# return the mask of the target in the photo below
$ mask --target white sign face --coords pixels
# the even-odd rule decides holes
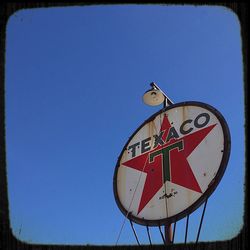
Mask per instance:
[[[119,207],[124,214],[137,223],[147,225],[157,225],[178,220],[195,210],[214,190],[222,177],[229,157],[230,149],[230,135],[226,122],[219,112],[207,104],[196,102],[185,102],[168,107],[149,118],[133,135],[126,144],[118,160],[114,176],[114,191],[116,200]]]

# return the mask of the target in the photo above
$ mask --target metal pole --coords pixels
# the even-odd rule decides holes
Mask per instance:
[[[165,242],[168,246],[168,244],[172,244],[173,240],[172,225],[173,224],[169,223],[164,226],[165,234]],[[163,103],[163,108],[165,108],[169,105],[172,105],[173,103],[159,87],[159,86],[155,85],[157,84],[153,82],[151,84],[152,88],[153,86],[155,87],[162,92],[165,98],[164,102]]]
[[[164,108],[170,105],[175,104],[173,102],[161,89],[155,82],[151,82],[150,85],[152,87],[154,87],[160,91],[162,91],[160,92],[164,95],[165,99],[163,103]]]
[[[167,224],[165,226],[165,240],[166,244],[172,244],[172,235],[173,237],[172,231],[172,227],[171,223]]]

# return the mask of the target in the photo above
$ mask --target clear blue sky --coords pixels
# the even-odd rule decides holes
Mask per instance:
[[[224,176],[218,187],[208,201],[204,222],[200,237],[200,241],[229,239],[237,235],[242,226],[244,209],[244,113],[243,80],[240,27],[237,17],[233,12],[223,7],[166,6],[162,5],[106,5],[102,6],[47,8],[19,10],[10,17],[7,27],[6,53],[6,126],[8,186],[11,225],[14,233],[21,240],[36,243],[81,244],[96,244],[115,245],[124,217],[116,205],[113,193],[113,175],[117,159],[124,145],[133,132],[150,116],[161,108],[146,106],[142,101],[142,95],[149,87],[150,82],[155,81],[175,103],[186,101],[200,101],[210,104],[220,111],[227,121],[230,129],[232,142],[230,159]],[[190,216],[189,233],[188,240],[195,241],[202,207]],[[137,244],[127,220],[117,244]],[[185,218],[177,224],[175,242],[184,242]],[[141,243],[148,243],[146,228],[135,225]],[[162,243],[158,228],[151,228],[153,243]]]

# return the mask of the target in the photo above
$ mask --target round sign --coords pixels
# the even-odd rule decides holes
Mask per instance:
[[[203,203],[206,198],[210,196],[223,176],[230,154],[230,133],[226,122],[222,115],[214,108],[209,105],[198,102],[184,102],[178,104],[172,105],[163,109],[152,116],[139,127],[129,139],[119,156],[114,175],[114,182],[113,180],[115,198],[118,206],[125,216],[137,223],[144,225],[156,226],[176,221],[191,213]]]

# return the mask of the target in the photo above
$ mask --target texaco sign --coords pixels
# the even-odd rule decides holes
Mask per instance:
[[[149,225],[154,226],[179,220],[199,207],[214,190],[222,177],[227,164],[230,152],[230,135],[228,127],[225,120],[219,112],[209,105],[198,102],[185,102],[170,106],[155,114],[142,124],[129,139],[119,156],[114,175],[114,192],[117,204],[123,214],[135,222],[144,225]]]

